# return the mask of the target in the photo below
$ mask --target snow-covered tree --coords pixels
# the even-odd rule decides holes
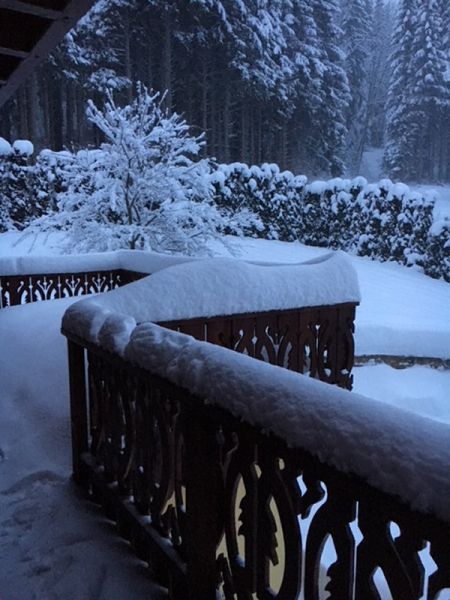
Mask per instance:
[[[351,94],[351,99],[347,112],[347,124],[348,132],[346,157],[348,170],[353,174],[358,173],[367,137],[368,79],[369,39],[370,24],[372,19],[372,8],[368,0],[345,0],[343,7],[343,25],[342,48],[345,55],[345,66]]]
[[[368,56],[367,79],[368,84],[367,93],[367,139],[368,145],[379,148],[383,146],[386,126],[386,99],[389,87],[389,62],[395,7],[387,0],[375,0],[373,10],[373,16],[369,31],[368,44],[369,58]]]
[[[130,105],[117,106],[112,90],[107,90],[104,108],[99,108],[90,100],[87,111],[88,119],[99,129],[106,140],[99,149],[59,154],[59,169],[63,174],[65,182],[58,196],[57,209],[36,223],[40,228],[65,230],[69,233],[71,246],[85,250],[108,250],[124,247],[135,249],[150,249],[165,252],[197,253],[205,251],[207,240],[218,236],[218,230],[225,228],[239,232],[241,225],[247,224],[249,217],[246,212],[227,219],[215,206],[212,200],[213,189],[209,181],[210,166],[207,160],[195,160],[203,144],[203,136],[190,136],[188,124],[176,113],[170,114],[163,109],[164,96],[150,93],[145,86],[137,83],[135,96]]]
[[[423,3],[416,0],[403,0],[400,6],[397,25],[394,35],[394,45],[392,57],[392,75],[388,98],[388,142],[385,154],[385,163],[391,175],[411,180],[431,179],[435,180],[449,177],[448,162],[444,159],[448,152],[448,143],[450,104],[450,87],[446,77],[448,62],[444,49],[444,39],[442,27],[444,9],[441,0],[429,0]]]
[[[342,38],[342,32],[337,23],[338,4],[336,0],[307,0],[311,5],[317,29],[323,68],[323,81],[321,87],[320,103],[313,116],[316,127],[316,141],[321,169],[334,175],[340,175],[344,169],[343,153],[347,130],[346,121],[347,111],[351,98],[347,75],[344,66],[344,55],[338,44],[338,40]]]
[[[12,145],[5,139],[0,137],[0,233],[13,228],[13,225],[10,212],[11,212],[10,207],[11,209],[10,198],[8,192],[8,184],[11,160],[9,159],[13,153]]]
[[[413,149],[416,145],[417,131],[411,118],[410,105],[409,101],[412,83],[411,61],[414,31],[417,25],[417,0],[402,0],[398,10],[395,29],[393,35],[393,43],[390,68],[391,72],[390,86],[387,101],[387,143],[385,151],[385,164],[388,171],[393,177],[409,174],[408,170],[413,161]]]

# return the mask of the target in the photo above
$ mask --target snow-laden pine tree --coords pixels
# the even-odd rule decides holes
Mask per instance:
[[[118,106],[111,90],[107,90],[105,106],[100,109],[90,100],[87,111],[88,118],[99,130],[106,141],[98,149],[82,150],[76,153],[59,153],[58,166],[64,180],[63,190],[58,194],[57,209],[35,223],[35,227],[49,230],[56,229],[68,232],[71,248],[86,251],[94,250],[104,251],[127,247],[131,249],[149,249],[162,252],[181,252],[190,254],[206,252],[206,243],[226,227],[235,232],[248,223],[248,213],[224,217],[213,204],[209,162],[205,160],[195,160],[203,144],[203,136],[190,136],[188,124],[176,113],[170,114],[163,108],[164,98],[157,93],[151,94],[144,85],[137,84],[135,97],[129,105]]]
[[[346,122],[347,112],[351,97],[348,81],[344,66],[345,55],[338,45],[339,41],[342,37],[342,31],[337,24],[338,4],[337,0],[305,0],[312,8],[317,29],[320,55],[323,71],[320,94],[320,101],[312,117],[316,133],[317,162],[320,169],[324,172],[338,175],[342,173],[344,169],[343,155],[347,130]]]
[[[6,140],[0,136],[0,233],[7,231],[13,228],[13,224],[11,216],[11,201],[9,193],[9,183],[11,162],[11,158],[13,151],[11,144]]]
[[[350,87],[351,99],[347,112],[347,124],[348,132],[346,158],[348,172],[353,175],[358,174],[365,145],[367,141],[368,82],[368,62],[370,49],[370,27],[373,20],[372,7],[369,0],[344,0],[343,7],[343,16],[342,27],[343,33],[341,46],[345,55],[345,67]]]
[[[449,178],[448,157],[448,123],[450,108],[449,83],[446,79],[448,61],[444,51],[444,39],[442,26],[443,16],[443,5],[441,0],[428,0],[424,2],[417,0],[402,0],[399,8],[397,24],[393,37],[392,72],[388,100],[388,111],[387,142],[385,157],[385,164],[391,176],[408,180],[440,180]]]
[[[368,84],[367,95],[367,140],[369,146],[380,148],[384,145],[384,141],[386,125],[386,113],[385,108],[387,95],[389,87],[389,61],[395,8],[388,0],[375,0],[373,10],[373,17],[370,25],[368,41],[369,55],[367,71],[367,80]]]
[[[449,130],[446,126],[450,112],[450,85],[446,80],[447,68],[447,57],[443,47],[442,6],[440,0],[429,0],[424,3],[420,3],[418,14],[418,23],[414,38],[412,62],[412,95],[411,100],[415,105],[415,113],[420,120],[418,124],[420,138],[415,157],[415,171],[419,180],[441,180],[444,174],[443,169],[442,156],[443,144],[447,142],[447,137]]]
[[[28,163],[30,158],[34,151],[33,146],[28,140],[16,140],[12,146],[4,139],[0,137],[0,232],[12,229],[22,229],[27,226],[31,218],[39,214],[39,206],[38,199],[34,197],[33,180],[33,169]]]
[[[82,76],[84,85],[89,92],[96,91],[103,92],[107,89],[122,89],[130,86],[132,77],[131,70],[130,46],[131,42],[130,24],[135,6],[135,0],[99,0],[93,7],[81,20],[77,27],[66,36],[64,43],[64,52],[66,57],[65,74],[68,80]]]
[[[285,4],[289,5],[287,23],[287,34],[288,46],[292,54],[292,96],[295,100],[295,106],[294,113],[289,126],[295,140],[294,148],[296,159],[293,166],[303,172],[313,173],[323,168],[322,160],[317,161],[317,155],[322,151],[316,152],[319,146],[318,123],[315,117],[322,101],[326,69],[324,65],[320,39],[312,4],[301,0],[291,0]]]
[[[396,19],[396,26],[393,33],[392,50],[390,62],[391,75],[387,103],[387,136],[384,161],[386,169],[393,178],[403,177],[410,178],[412,174],[414,150],[418,143],[418,131],[411,108],[410,97],[412,89],[412,69],[411,62],[414,40],[414,32],[417,26],[418,0],[401,0]]]

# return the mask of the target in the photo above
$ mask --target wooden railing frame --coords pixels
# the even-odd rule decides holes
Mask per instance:
[[[354,336],[355,302],[332,305],[267,311],[159,322],[159,326],[190,335],[200,341],[205,341],[244,353],[250,356],[321,380],[348,389],[352,389],[353,377],[351,373],[354,362]]]
[[[351,390],[353,382],[352,370],[354,362],[354,323],[356,302],[328,306],[318,306],[300,309],[280,310],[171,321],[160,323],[164,327],[186,333],[198,339],[207,341],[248,354],[253,357],[302,373],[308,373],[313,377]],[[0,275],[0,308],[42,301],[106,292],[140,279],[148,274],[124,269],[111,269],[74,272],[30,274],[20,275]]]
[[[425,573],[418,554],[428,544],[437,569],[427,580],[427,599],[436,599],[439,591],[450,587],[450,524],[413,510],[397,498],[374,488],[358,477],[342,473],[299,448],[290,448],[278,437],[265,434],[222,409],[211,405],[159,377],[65,331],[69,344],[71,408],[73,437],[74,478],[117,524],[119,534],[129,540],[138,556],[152,565],[153,571],[168,588],[171,600],[215,600],[219,581],[226,600],[256,597],[260,599],[295,600],[303,585],[306,600],[318,600],[318,578],[321,550],[328,535],[332,536],[338,560],[328,569],[330,597],[337,600],[380,600],[371,577],[377,564],[383,569],[395,600],[419,600],[424,592]],[[277,596],[268,586],[270,558],[277,554],[272,510],[268,502],[271,497],[275,500],[281,520],[286,560],[282,587]],[[240,507],[245,538],[245,564],[236,553],[235,511]],[[302,550],[298,547],[299,520],[304,520],[312,509],[313,515],[306,541],[305,562],[302,566]],[[247,494],[238,508],[235,503],[234,488],[238,477],[244,477]],[[350,527],[356,518],[364,540],[356,547]],[[393,538],[389,528],[391,522],[398,524],[402,535]],[[152,488],[157,495],[162,489],[166,502],[150,500]],[[219,537],[225,538],[227,553],[218,555]],[[298,475],[303,475],[304,490],[294,489]],[[143,489],[148,491],[148,502],[142,502]],[[153,423],[144,436],[145,423]],[[155,464],[167,466],[165,472]],[[325,487],[328,495],[323,504]],[[155,489],[156,477],[161,482]]]
[[[140,558],[152,564],[155,573],[168,588],[172,600],[216,600],[216,588],[220,580],[226,599],[247,598],[294,600],[303,585],[306,600],[318,600],[318,576],[321,548],[327,535],[332,536],[339,559],[327,571],[331,579],[327,588],[335,600],[379,600],[371,576],[376,565],[382,567],[396,600],[417,600],[424,594],[424,573],[418,554],[428,542],[437,570],[428,580],[428,599],[436,598],[440,590],[450,588],[450,524],[413,510],[399,499],[379,491],[356,476],[350,476],[324,464],[304,450],[288,448],[282,439],[266,435],[220,408],[211,406],[183,390],[66,331],[69,349],[69,376],[71,411],[73,478],[96,501],[101,503]],[[355,305],[345,305],[165,322],[160,325],[302,372],[350,389],[353,360],[353,324]],[[174,497],[149,519],[148,514],[131,499],[129,475],[107,467],[92,442],[100,433],[93,430],[94,370],[88,363],[103,360],[106,376],[95,375],[103,395],[109,388],[107,415],[120,434],[133,436],[136,450],[138,418],[129,432],[124,434],[125,404],[130,412],[138,405],[139,390],[114,385],[121,379],[132,377],[157,397],[158,427],[169,416],[162,411],[168,402],[178,407],[169,427],[171,442],[164,450],[171,459],[166,463],[165,484]],[[108,291],[146,275],[121,269],[84,272],[10,276],[0,276],[0,308],[16,304]],[[271,493],[280,505],[287,556],[281,591],[277,595],[268,588],[270,557],[276,554],[268,501]],[[233,481],[240,474],[249,488],[242,510],[245,533],[245,565],[233,552],[237,534],[232,529],[229,507]],[[324,484],[329,495],[313,517],[303,567],[294,533],[298,531],[298,522],[323,499]],[[350,525],[357,517],[364,542],[352,547]],[[296,475],[304,476],[305,491],[293,493]],[[228,555],[218,555],[218,537],[226,538]],[[388,531],[391,521],[401,525],[401,536],[393,537]],[[114,459],[119,466],[124,452],[116,447]],[[304,365],[303,356],[309,342],[310,365]],[[181,432],[183,444],[174,444],[174,430]],[[163,450],[145,445],[154,457]],[[186,507],[181,506],[182,488],[186,490]],[[129,460],[129,471],[135,469],[137,459]],[[259,465],[262,474],[256,475],[255,464]],[[286,350],[288,336],[291,350]],[[238,440],[233,450],[231,440]]]
[[[130,283],[147,275],[147,274],[124,269],[97,269],[88,271],[9,275],[0,275],[0,309],[12,306],[60,298],[82,296],[94,293],[102,293]]]

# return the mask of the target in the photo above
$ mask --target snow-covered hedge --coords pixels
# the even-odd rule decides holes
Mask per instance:
[[[306,244],[345,250],[359,255],[381,260],[393,260],[402,264],[419,266],[430,276],[450,281],[450,222],[433,223],[434,197],[410,190],[407,186],[386,180],[370,185],[362,176],[352,180],[336,179],[307,183],[306,176],[296,176],[288,171],[281,171],[276,164],[264,164],[260,166],[233,163],[211,167],[209,182],[214,189],[214,200],[221,212],[228,212],[229,233],[236,230],[235,217],[242,209],[251,211],[258,219],[248,218],[240,228],[248,235],[286,241],[298,240]],[[44,150],[37,157],[34,165],[28,164],[32,145],[21,140],[12,146],[0,137],[0,232],[13,228],[22,228],[48,208],[54,207],[58,198],[67,191],[68,184],[63,166],[71,154],[67,152],[54,153]]]
[[[295,176],[289,171],[281,172],[277,164],[268,164],[248,166],[241,163],[221,164],[211,175],[211,181],[215,190],[215,201],[221,207],[227,208],[232,212],[247,208],[258,216],[262,220],[263,228],[255,226],[249,228],[246,232],[263,238],[278,239],[286,241],[293,241],[298,239],[298,225],[301,214],[301,199],[307,179],[305,176]]]
[[[0,233],[12,229],[24,229],[34,217],[40,215],[42,210],[36,191],[38,187],[35,180],[35,167],[29,162],[34,150],[33,145],[28,140],[16,140],[12,145],[6,140],[0,137]]]
[[[437,278],[443,276],[446,281],[450,282],[450,221],[442,221],[433,225],[430,231],[428,241],[428,250],[424,267],[427,274]]]
[[[246,232],[256,236],[287,241],[299,240],[305,244],[342,249],[359,255],[381,260],[393,260],[401,264],[422,267],[427,274],[450,282],[450,223],[444,223],[437,227],[433,222],[434,198],[430,195],[414,192],[403,184],[395,184],[386,179],[371,185],[362,177],[348,180],[338,178],[327,181],[317,181],[307,185],[305,176],[295,176],[289,172],[281,172],[276,165],[248,166],[244,164],[235,163],[230,165],[220,165],[212,176],[217,204],[228,206],[233,210],[240,208],[249,208],[260,217],[264,225],[264,230],[251,229]]]

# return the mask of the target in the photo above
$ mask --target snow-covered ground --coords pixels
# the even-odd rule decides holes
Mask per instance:
[[[0,570],[1,576],[0,599],[5,600],[112,600],[162,598],[166,596],[158,587],[152,584],[143,563],[134,558],[125,543],[115,536],[113,527],[94,506],[82,499],[70,481],[70,434],[65,340],[58,331],[62,315],[72,299],[0,310],[0,337],[3,350],[0,362],[0,412]]]
[[[394,263],[380,263],[366,258],[350,256],[351,260],[357,271],[363,300],[357,310],[356,329],[356,352],[358,356],[369,355],[415,356],[450,359],[450,285],[441,280],[434,280],[411,268],[406,268]],[[306,246],[296,242],[290,243],[247,238],[242,239],[229,237],[227,244],[233,248],[237,257],[244,260],[271,263],[294,263],[312,259],[329,251],[325,249]],[[27,237],[19,244],[17,234],[0,234],[0,256],[25,254],[31,249],[32,254],[59,254],[60,237],[55,234],[45,242],[42,238]],[[224,246],[216,242],[212,248],[217,255],[230,256],[230,251]]]
[[[68,398],[65,344],[59,330],[62,313],[75,299],[68,299],[0,310],[0,339],[5,350],[0,357],[0,411],[0,572],[2,576],[1,600],[115,600],[165,597],[162,592],[151,583],[142,563],[131,556],[125,543],[113,535],[113,528],[94,507],[80,498],[70,482],[70,430],[68,420]],[[450,285],[424,276],[416,271],[393,264],[384,264],[351,257],[359,276],[363,300],[357,314],[357,349],[359,354],[409,354],[450,357]],[[450,371],[417,366],[398,371],[386,365],[369,364],[355,369],[355,391],[442,422],[450,424]],[[300,245],[249,239],[231,241],[243,259],[278,263],[308,260],[326,251]],[[0,256],[8,255],[18,236],[0,235]],[[58,253],[58,249],[37,239],[31,252],[41,254]],[[25,253],[20,243],[14,250],[15,255]]]

